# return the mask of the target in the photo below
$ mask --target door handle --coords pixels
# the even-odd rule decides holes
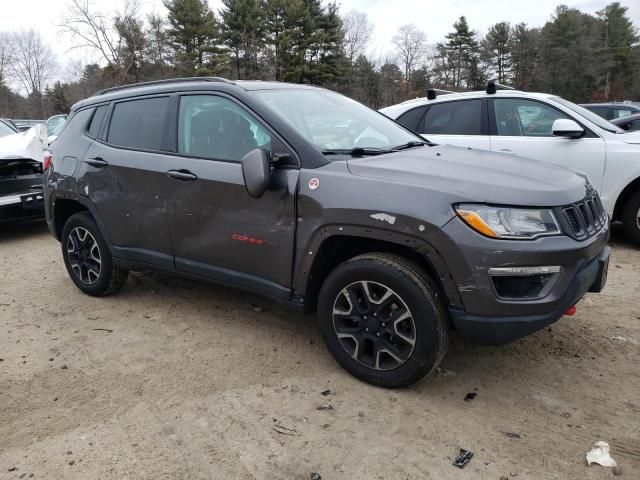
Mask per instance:
[[[94,157],[92,158],[86,159],[85,162],[90,165],[98,168],[102,168],[108,166],[108,162],[106,162],[103,158],[99,157]]]
[[[186,170],[170,170],[166,173],[170,178],[185,182],[190,181],[195,181],[198,177],[194,174]]]
[[[513,151],[509,149],[501,149],[498,151],[503,152],[510,153]]]

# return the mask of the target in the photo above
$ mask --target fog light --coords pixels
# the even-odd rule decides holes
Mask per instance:
[[[577,309],[575,305],[573,305],[566,310],[564,314],[566,316],[572,316],[576,313]]]
[[[558,266],[542,266],[538,267],[501,267],[491,268],[488,272],[491,278],[497,296],[504,299],[515,300],[529,300],[543,298],[550,292],[559,277],[562,267]]]

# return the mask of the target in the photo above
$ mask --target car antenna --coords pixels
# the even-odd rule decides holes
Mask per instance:
[[[495,79],[490,79],[487,84],[486,93],[491,95],[496,93],[498,89],[499,90],[515,90],[514,88],[509,86],[498,83]]]

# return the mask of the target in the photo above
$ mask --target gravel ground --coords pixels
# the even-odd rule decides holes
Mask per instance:
[[[0,478],[157,479],[310,479],[315,471],[324,479],[610,479],[615,475],[610,467],[586,466],[585,454],[596,440],[608,441],[623,478],[640,479],[640,249],[626,243],[616,230],[608,287],[601,295],[588,295],[578,306],[579,313],[525,339],[502,347],[475,347],[454,336],[440,372],[408,389],[391,391],[371,387],[352,378],[335,363],[323,345],[313,317],[292,313],[249,294],[155,273],[133,273],[124,289],[115,296],[97,299],[79,293],[67,276],[57,243],[40,224],[0,226]],[[451,464],[460,447],[476,454],[462,471]],[[463,400],[470,391],[478,394],[472,401]]]

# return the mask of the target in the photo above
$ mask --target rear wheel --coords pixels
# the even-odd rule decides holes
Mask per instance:
[[[62,232],[61,241],[62,252],[66,268],[71,278],[78,288],[87,294],[94,296],[104,296],[114,293],[124,285],[128,276],[128,270],[121,269],[114,264],[108,248],[93,218],[87,212],[80,212],[70,217],[65,224]]]
[[[321,331],[329,349],[341,366],[359,379],[379,386],[392,388],[409,385],[419,380],[438,366],[446,352],[447,339],[445,310],[437,290],[428,277],[417,265],[399,256],[381,253],[361,255],[338,266],[327,278],[320,292],[318,310]]]
[[[636,191],[627,201],[623,209],[621,217],[624,229],[629,238],[636,244],[640,245],[640,191]]]

